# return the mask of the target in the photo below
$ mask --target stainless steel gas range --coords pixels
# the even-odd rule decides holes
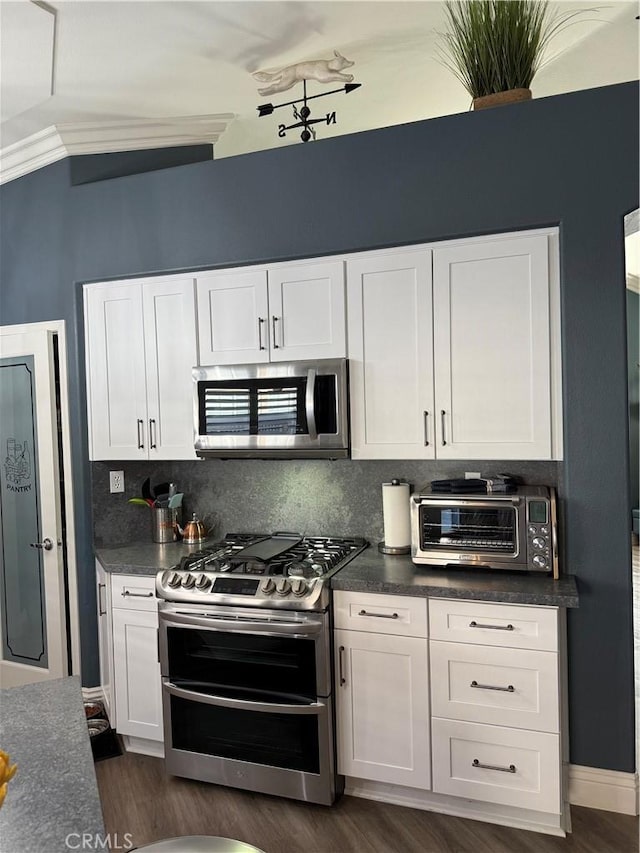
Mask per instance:
[[[177,567],[157,573],[156,588],[159,599],[159,645],[162,676],[166,766],[170,774],[329,805],[341,791],[341,778],[336,774],[331,639],[331,577],[368,545],[360,538],[306,537],[286,532],[270,535],[235,534],[183,558]]]

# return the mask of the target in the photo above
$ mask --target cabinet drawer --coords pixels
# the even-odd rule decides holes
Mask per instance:
[[[430,634],[433,639],[482,645],[553,651],[558,650],[558,613],[557,608],[443,599],[430,599],[429,606]]]
[[[557,814],[561,812],[560,791],[560,773],[561,767],[558,735],[464,722],[444,720],[436,718],[432,720],[433,743],[433,788],[434,792]]]
[[[111,578],[111,598],[113,608],[120,608],[152,611],[157,609],[157,600],[155,594],[155,576],[139,575],[121,575],[113,574]]]
[[[559,682],[557,657],[556,653],[506,648],[490,648],[467,644],[430,641],[430,654],[432,698],[434,716],[446,718],[555,733],[559,733]]]
[[[334,596],[334,626],[338,628],[404,636],[427,637],[427,599],[423,598],[344,591],[335,591]]]

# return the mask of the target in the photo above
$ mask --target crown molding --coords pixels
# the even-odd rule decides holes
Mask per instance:
[[[67,157],[73,156],[203,144],[214,144],[235,117],[231,112],[221,114],[155,119],[127,119],[111,121],[73,122],[58,123],[17,142],[0,149],[0,184],[10,181]]]

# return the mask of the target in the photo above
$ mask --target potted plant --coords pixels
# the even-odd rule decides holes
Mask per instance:
[[[552,10],[546,0],[464,0],[460,2],[444,2],[448,31],[440,34],[440,55],[444,65],[456,75],[473,98],[473,108],[478,109],[531,98],[531,81],[543,63],[545,51],[552,38],[586,10],[561,13]]]

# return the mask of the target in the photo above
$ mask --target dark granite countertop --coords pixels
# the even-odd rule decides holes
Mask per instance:
[[[578,595],[575,577],[570,575],[554,580],[548,576],[514,572],[497,572],[437,569],[414,565],[409,556],[390,556],[381,554],[373,544],[330,579],[332,589],[375,592],[393,594],[455,598],[567,607],[578,607]],[[198,546],[186,546],[180,543],[158,544],[145,542],[119,546],[98,548],[95,553],[104,570],[112,573],[153,575],[159,570],[169,568],[179,563],[181,557],[193,550],[198,550]]]
[[[80,847],[83,832],[89,834],[95,849],[100,849],[100,838],[104,842],[105,832],[79,678],[75,676],[0,690],[0,746],[18,766],[17,773],[9,783],[6,798],[0,814],[0,852],[5,853],[46,853]]]
[[[333,590],[341,590],[429,597],[467,599],[510,603],[555,606],[573,608],[578,607],[578,595],[576,581],[574,575],[566,575],[557,580],[544,575],[534,575],[529,573],[476,571],[432,568],[413,564],[409,556],[391,556],[381,554],[374,545],[359,555],[330,579]]]

